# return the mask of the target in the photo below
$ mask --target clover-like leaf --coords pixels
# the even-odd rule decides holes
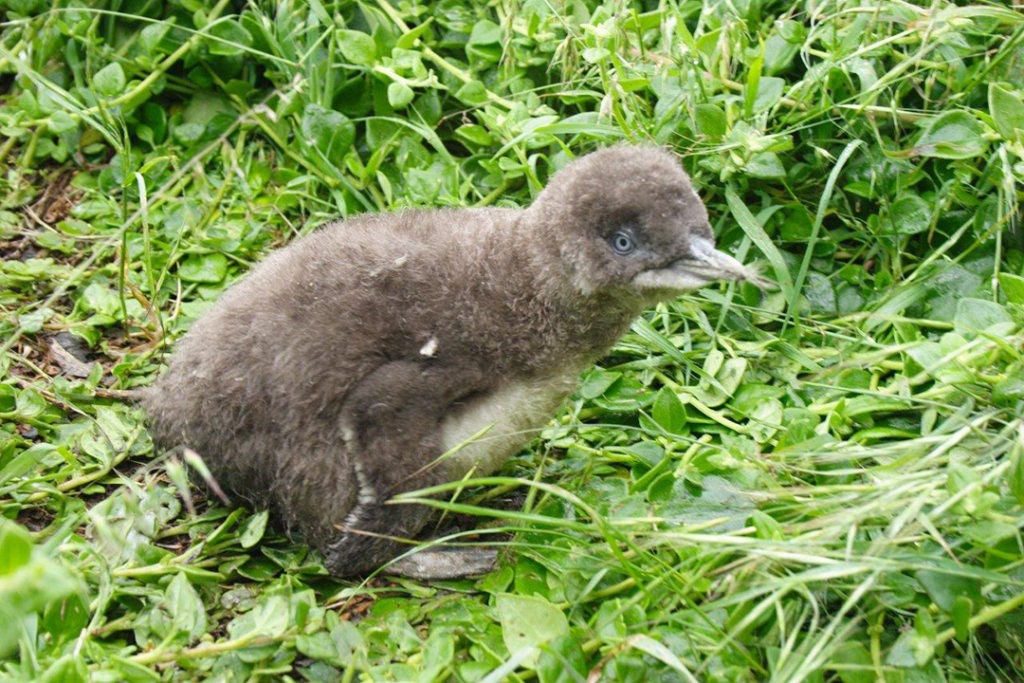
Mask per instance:
[[[913,148],[914,152],[921,156],[951,159],[965,159],[977,157],[984,153],[988,143],[984,138],[981,124],[974,116],[965,111],[949,111],[929,120]]]
[[[126,76],[119,62],[112,62],[104,67],[94,74],[93,79],[93,87],[98,95],[109,98],[114,97],[120,94],[124,91],[126,84]]]

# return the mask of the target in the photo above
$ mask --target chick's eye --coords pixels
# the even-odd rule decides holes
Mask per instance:
[[[610,238],[610,244],[615,253],[619,255],[626,255],[632,252],[636,249],[636,245],[634,239],[629,233],[622,231],[616,231]]]

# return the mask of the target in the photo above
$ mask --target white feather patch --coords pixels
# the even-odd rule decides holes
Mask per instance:
[[[438,348],[438,339],[432,335],[425,344],[419,349],[419,354],[425,357],[432,357],[435,355]]]

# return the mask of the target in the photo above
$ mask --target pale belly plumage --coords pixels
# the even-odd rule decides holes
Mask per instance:
[[[442,443],[445,453],[442,457],[453,479],[469,476],[486,476],[498,468],[536,435],[539,429],[549,422],[560,404],[575,387],[578,379],[577,373],[567,371],[549,377],[512,382],[463,406],[442,422]]]

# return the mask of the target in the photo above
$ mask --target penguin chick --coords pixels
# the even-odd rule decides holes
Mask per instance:
[[[337,577],[365,574],[394,558],[406,548],[395,539],[412,537],[425,526],[431,512],[424,506],[386,504],[396,494],[493,471],[548,421],[576,385],[579,374],[609,350],[646,306],[718,280],[759,280],[756,274],[714,247],[706,210],[673,155],[658,148],[619,145],[581,157],[557,173],[528,209],[497,208],[418,210],[362,216],[331,223],[269,256],[223,296],[183,337],[164,375],[143,395],[154,439],[163,448],[185,447],[200,453],[220,487],[235,498],[273,511],[290,531],[298,531],[323,554],[328,570]]]

